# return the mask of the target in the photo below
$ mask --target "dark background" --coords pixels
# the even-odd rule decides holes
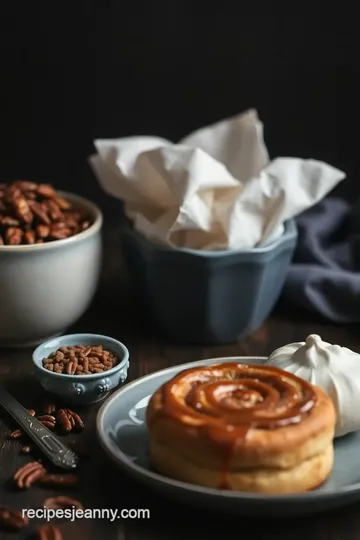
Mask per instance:
[[[152,134],[176,140],[196,128],[253,107],[257,109],[265,125],[265,137],[271,156],[289,156],[310,157],[326,161],[346,171],[349,179],[340,188],[352,197],[357,196],[359,171],[357,126],[360,114],[359,101],[358,19],[349,12],[330,14],[329,7],[319,20],[312,13],[299,15],[265,15],[259,5],[254,8],[259,12],[252,16],[244,13],[244,4],[220,2],[203,5],[173,0],[151,2],[77,1],[61,4],[29,2],[12,3],[0,18],[1,69],[0,75],[0,176],[2,181],[23,177],[53,183],[56,187],[75,191],[97,200],[104,209],[106,219],[117,220],[118,206],[102,193],[86,162],[93,149],[94,138]]]

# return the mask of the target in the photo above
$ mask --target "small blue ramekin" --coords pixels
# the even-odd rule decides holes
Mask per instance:
[[[80,405],[89,405],[100,401],[106,397],[108,393],[126,380],[129,366],[129,352],[125,345],[115,339],[102,335],[86,333],[84,334],[76,334],[64,335],[47,341],[38,346],[33,353],[33,361],[35,368],[35,374],[42,386],[46,391],[54,394],[60,396],[63,400]],[[102,373],[98,373],[89,375],[71,375],[55,373],[44,368],[42,364],[43,359],[47,357],[53,352],[64,346],[73,346],[78,344],[90,346],[101,345],[107,350],[113,352],[119,359],[118,364],[111,369]]]

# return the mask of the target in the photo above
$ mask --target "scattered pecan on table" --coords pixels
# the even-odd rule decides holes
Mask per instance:
[[[21,489],[26,489],[36,482],[44,486],[53,487],[72,487],[77,485],[79,480],[76,475],[68,473],[49,473],[39,461],[33,461],[21,467],[15,472],[14,479],[17,486]]]
[[[24,434],[22,430],[21,429],[17,429],[10,433],[10,438],[13,439],[18,439],[22,437],[23,437]]]
[[[44,414],[37,416],[35,410],[31,409],[28,411],[34,416],[45,426],[51,430],[57,429],[58,432],[65,435],[71,432],[80,432],[84,427],[84,423],[79,414],[72,410],[67,408],[59,408],[52,402],[47,402],[41,409],[46,412],[51,412],[51,414]],[[25,433],[21,429],[17,429],[9,434],[10,439],[16,440],[20,439],[22,444],[21,453],[25,454],[29,454],[33,451],[33,446],[28,439]]]
[[[40,478],[39,483],[42,485],[50,487],[60,488],[65,487],[63,488],[73,487],[77,485],[79,481],[78,476],[68,473],[59,473],[53,474],[49,473]]]
[[[33,461],[26,464],[18,469],[17,470],[14,475],[14,481],[19,489],[28,489],[34,483],[38,481],[41,477],[45,475],[47,471],[39,461]]]
[[[10,434],[10,438],[13,439],[18,439],[24,436],[24,434],[22,430],[20,429],[16,429]],[[31,416],[35,416],[36,413],[34,409],[28,409],[28,411]]]
[[[37,419],[45,426],[49,429],[53,430],[55,427],[56,423],[56,419],[54,416],[50,415],[41,415],[43,416],[38,416]],[[11,433],[10,436],[11,439],[17,439],[21,438],[25,436],[24,432],[20,429],[17,429]]]
[[[55,413],[57,408],[54,402],[50,400],[48,400],[44,402],[42,408],[44,416],[45,415],[53,415],[53,413]]]
[[[83,510],[84,508],[81,502],[75,499],[65,496],[57,496],[55,497],[51,497],[44,500],[43,506],[49,509],[61,509],[74,508],[78,510]]]
[[[62,347],[42,360],[43,367],[50,371],[61,374],[82,375],[88,375],[108,371],[118,363],[118,359],[113,352],[105,350],[102,345],[93,346],[79,345]]]
[[[36,539],[39,540],[62,540],[63,537],[60,530],[56,525],[50,524],[44,524],[46,525],[39,526],[36,531]]]
[[[51,185],[19,180],[11,183],[0,183],[0,245],[14,245],[42,243],[67,238],[87,229],[91,224],[90,218],[58,194]]]
[[[80,431],[84,428],[84,424],[80,416],[75,412],[69,409],[64,409],[69,418],[71,425],[72,431]]]
[[[57,424],[61,430],[65,434],[69,433],[72,431],[79,431],[83,429],[84,425],[82,420],[80,416],[76,413],[69,409],[60,409],[56,411],[56,416]]]
[[[56,420],[55,416],[51,415],[42,415],[37,417],[37,419],[46,427],[51,430],[53,430],[54,429],[56,424]]]
[[[16,509],[8,507],[0,506],[0,529],[6,529],[16,531],[20,530],[28,525],[29,521],[26,516],[22,517],[22,512]]]

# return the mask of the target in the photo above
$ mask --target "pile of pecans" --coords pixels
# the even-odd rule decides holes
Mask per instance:
[[[74,208],[71,203],[60,196],[50,184],[40,184],[23,180],[10,183],[0,183],[0,245],[36,244],[63,239],[74,235],[88,228],[91,224],[89,217],[79,210]]]
[[[118,358],[113,352],[105,350],[102,345],[91,346],[81,345],[62,347],[52,353],[46,358],[43,359],[43,367],[48,370],[57,373],[62,373],[72,375],[88,375],[107,371],[114,367],[118,362]]]

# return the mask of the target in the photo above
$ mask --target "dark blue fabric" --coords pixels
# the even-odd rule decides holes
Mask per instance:
[[[334,198],[328,198],[306,212],[297,219],[299,234],[298,243],[293,261],[284,287],[283,296],[287,303],[316,312],[335,322],[360,322],[360,204],[351,205],[342,199]]]

